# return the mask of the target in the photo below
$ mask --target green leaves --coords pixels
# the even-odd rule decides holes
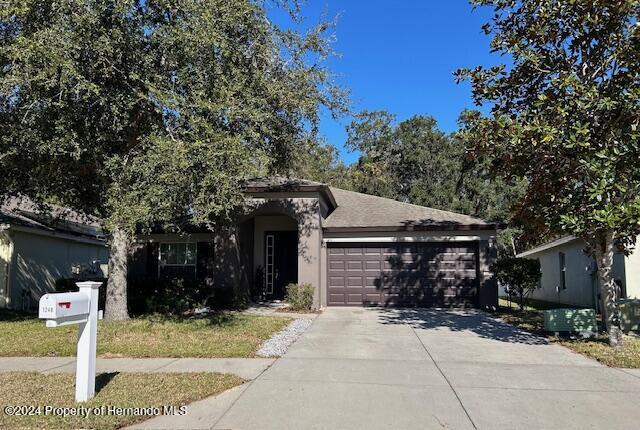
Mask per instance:
[[[524,225],[535,242],[547,234],[571,233],[590,239],[598,232],[614,230],[625,244],[634,243],[640,220],[635,209],[640,190],[640,171],[637,167],[640,151],[638,128],[640,113],[638,98],[640,87],[640,51],[635,24],[640,16],[640,3],[633,0],[611,2],[591,1],[562,2],[535,0],[516,2],[497,0],[480,0],[473,4],[493,7],[495,14],[489,29],[494,38],[492,46],[500,52],[512,55],[513,67],[500,73],[482,68],[459,70],[458,75],[470,80],[475,102],[492,106],[491,116],[476,118],[465,132],[468,141],[473,142],[473,154],[491,157],[495,170],[507,178],[526,178],[527,188],[515,211],[517,221]]]
[[[396,124],[394,116],[386,111],[360,113],[348,128],[349,134],[348,143],[362,154],[357,164],[350,168],[350,175],[353,186],[358,191],[440,209],[460,212],[484,218],[502,221],[507,220],[510,207],[520,186],[516,184],[509,184],[502,180],[492,178],[488,161],[482,158],[469,160],[466,153],[466,136],[463,132],[456,136],[449,136],[439,130],[434,119],[427,116],[416,116]],[[468,111],[461,116],[461,123],[481,121],[477,112]],[[511,121],[505,116],[504,127]]]
[[[280,28],[268,20],[262,1],[128,0],[113,2],[69,0],[45,2],[10,0],[0,10],[0,146],[0,193],[55,196],[62,203],[104,217],[108,225],[131,231],[159,226],[180,229],[187,218],[200,225],[225,221],[243,201],[239,184],[251,175],[288,171],[297,148],[314,138],[321,106],[338,115],[346,109],[346,93],[335,85],[323,62],[331,53],[330,38],[333,22],[321,23],[306,33]]]

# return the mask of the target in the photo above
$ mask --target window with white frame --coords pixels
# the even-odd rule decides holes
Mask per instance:
[[[197,252],[196,243],[161,243],[159,249],[159,276],[167,278],[179,278],[194,279],[196,275]]]

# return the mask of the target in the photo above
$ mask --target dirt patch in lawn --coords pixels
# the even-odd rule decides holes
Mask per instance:
[[[189,403],[202,398],[217,394],[245,382],[235,375],[212,373],[169,374],[165,373],[146,374],[134,373],[115,373],[99,374],[96,379],[97,395],[88,402],[76,404],[74,400],[74,376],[67,374],[45,374],[26,372],[0,373],[0,428],[17,429],[50,429],[73,428],[115,429],[151,418],[159,411],[170,413],[165,407],[174,407],[177,412],[180,407],[185,405],[188,414]],[[72,408],[76,409],[81,406],[93,411],[85,416],[61,416],[62,410],[53,408]],[[16,415],[16,411],[31,412],[31,415]],[[120,415],[115,411],[124,411]]]

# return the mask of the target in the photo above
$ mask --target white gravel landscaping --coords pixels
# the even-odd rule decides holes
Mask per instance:
[[[257,352],[257,355],[263,357],[278,357],[283,355],[291,344],[310,326],[313,320],[305,318],[298,318],[290,323],[287,327],[274,335],[266,341],[263,344]]]

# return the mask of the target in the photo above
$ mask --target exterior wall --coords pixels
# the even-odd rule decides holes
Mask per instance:
[[[598,307],[598,282],[595,261],[583,251],[587,245],[579,238],[566,243],[536,252],[527,254],[525,258],[536,259],[540,261],[542,276],[539,288],[534,291],[531,298],[554,303],[585,307]],[[623,254],[617,253],[614,257],[613,272],[614,278],[620,281],[628,297],[636,293],[636,283],[629,277],[627,272],[633,273],[627,258]],[[566,281],[566,289],[561,289],[560,262],[559,252],[565,253]]]
[[[628,256],[624,260],[624,264],[626,287],[627,297],[640,299],[640,248],[640,242],[637,242],[636,249]]]
[[[582,240],[577,239],[567,243],[529,255],[525,258],[538,259],[540,263],[542,275],[539,287],[530,295],[534,299],[563,304],[586,307],[594,307],[596,303],[596,282],[593,260],[583,252],[585,245]],[[562,289],[561,285],[560,264],[560,252],[565,253],[565,271],[566,289]]]
[[[104,245],[86,243],[60,237],[56,237],[21,231],[9,231],[13,247],[10,270],[9,285],[11,307],[15,309],[27,309],[36,306],[40,296],[55,289],[55,282],[60,278],[72,277],[72,267],[79,265],[83,266],[90,265],[94,261],[99,261],[102,276],[106,277],[109,253],[108,248]]]
[[[355,242],[361,242],[366,239],[372,241],[396,241],[400,242],[413,241],[469,241],[482,240],[486,241],[495,240],[496,232],[487,230],[480,230],[476,231],[434,231],[432,232],[424,231],[377,232],[325,232],[323,237],[325,241],[341,239],[351,239]]]
[[[479,287],[478,300],[478,308],[489,311],[498,311],[498,299],[497,282],[491,270],[491,266],[495,261],[497,257],[497,250],[495,242],[495,237],[491,237],[493,238],[478,240],[478,247]]]
[[[10,266],[13,249],[13,245],[9,235],[5,232],[0,232],[0,308],[6,308],[10,306],[9,289],[9,284]]]

